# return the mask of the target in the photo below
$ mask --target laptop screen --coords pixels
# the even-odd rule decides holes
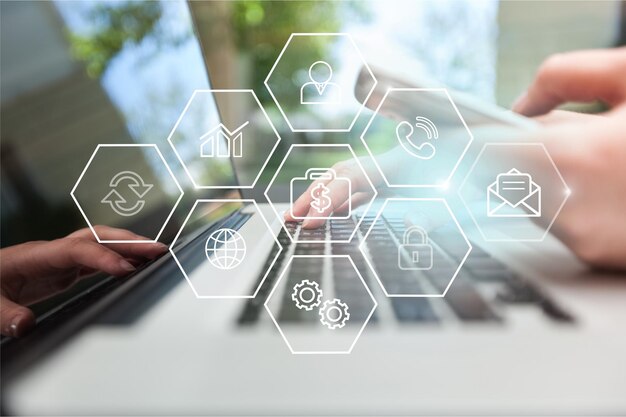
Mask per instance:
[[[87,225],[72,199],[70,192],[98,144],[156,144],[185,194],[160,239],[169,242],[179,229],[193,202],[199,196],[167,139],[194,91],[211,88],[201,47],[196,36],[187,4],[183,1],[141,2],[114,2],[104,1],[72,2],[57,1],[53,2],[2,2],[2,69],[1,102],[3,119],[2,134],[2,247],[29,240],[57,238]],[[164,213],[168,213],[178,196],[166,166],[154,152],[129,152],[117,148],[106,160],[107,167],[93,167],[93,174],[83,176],[90,198],[81,199],[84,211],[99,223],[126,228],[140,234],[152,235]],[[130,157],[133,170],[160,191],[137,216],[118,216],[101,203],[100,194],[106,195],[109,180],[103,181],[99,169],[125,170]],[[202,176],[205,184],[236,185],[236,180],[230,158],[202,160],[194,165],[197,174]],[[203,111],[196,115],[199,125],[220,123],[216,100],[205,100]],[[197,137],[179,129],[175,134],[182,151],[197,147]],[[239,196],[235,190],[203,190],[202,197]]]

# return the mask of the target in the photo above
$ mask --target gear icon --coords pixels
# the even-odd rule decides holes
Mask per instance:
[[[299,309],[310,311],[314,308],[320,305],[323,294],[318,283],[305,279],[294,286],[291,298]]]
[[[348,305],[339,299],[335,298],[334,299],[325,301],[319,311],[320,319],[321,323],[330,329],[333,330],[344,327],[350,316],[348,309]]]

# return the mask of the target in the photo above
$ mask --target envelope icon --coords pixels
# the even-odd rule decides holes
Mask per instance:
[[[499,174],[494,182],[488,186],[487,193],[487,213],[488,217],[541,217],[541,187],[534,182],[530,174],[521,172],[514,168],[507,172]],[[516,210],[518,208],[524,211]]]

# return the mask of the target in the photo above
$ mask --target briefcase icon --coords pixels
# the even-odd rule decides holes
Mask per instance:
[[[433,248],[429,241],[427,232],[422,228],[418,226],[410,226],[405,232],[403,238],[403,242],[398,249],[398,267],[402,270],[430,270],[433,266]],[[412,236],[417,236],[419,239],[418,243],[411,243]]]
[[[291,214],[294,219],[346,219],[351,217],[351,195],[351,181],[347,178],[337,176],[336,171],[330,168],[312,168],[307,170],[304,177],[297,177],[292,179],[290,183],[290,192]],[[310,213],[303,216],[296,216],[293,212],[293,203],[298,199],[299,195],[295,190],[299,188],[304,189],[310,193],[311,201],[311,208]],[[345,214],[338,216],[328,210],[344,203],[348,202],[348,209]],[[315,180],[320,180],[315,188],[308,190],[309,185]],[[332,191],[325,185],[332,183]]]

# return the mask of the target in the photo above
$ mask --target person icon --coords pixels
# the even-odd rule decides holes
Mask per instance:
[[[301,98],[301,104],[335,104],[341,102],[341,89],[339,85],[331,81],[333,74],[332,68],[326,61],[316,61],[309,67],[309,77],[310,81],[305,83],[301,88],[300,94]]]

